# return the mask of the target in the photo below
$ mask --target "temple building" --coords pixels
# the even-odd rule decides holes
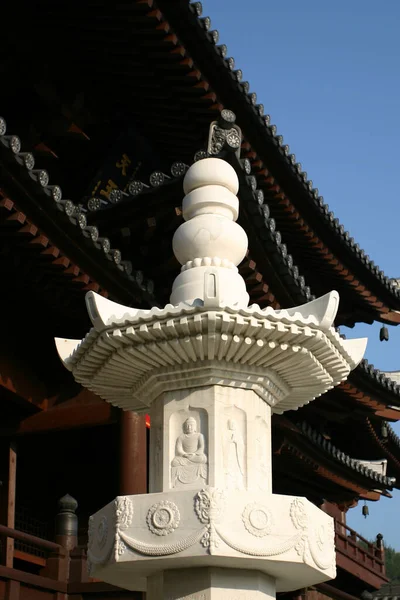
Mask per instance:
[[[248,235],[248,252],[239,266],[252,304],[279,310],[301,305],[336,289],[341,297],[335,327],[377,322],[386,327],[400,324],[400,287],[376,266],[332,213],[268,115],[207,16],[202,15],[201,3],[184,0],[133,0],[128,3],[83,2],[78,17],[69,4],[41,0],[26,6],[12,5],[2,33],[0,125],[0,249],[2,332],[0,347],[0,600],[97,599],[145,598],[144,583],[138,580],[138,592],[127,592],[89,577],[86,567],[87,518],[120,494],[140,494],[148,490],[149,415],[120,410],[78,385],[59,360],[53,338],[83,338],[91,326],[84,303],[89,290],[123,305],[146,309],[167,304],[180,265],[172,252],[172,236],[182,222],[183,178],[191,164],[208,155],[210,131],[214,131],[212,155],[226,157],[239,176],[239,223]],[[333,581],[280,596],[284,600],[302,596],[314,600],[367,600],[386,582],[383,539],[365,540],[346,524],[346,512],[366,500],[377,501],[400,485],[400,441],[390,424],[400,419],[400,375],[380,372],[364,359],[345,381],[310,404],[272,417],[273,493],[303,496],[335,518],[337,577]],[[176,484],[206,478],[208,466],[197,424],[188,419],[178,433],[172,472]],[[233,420],[226,431],[227,461],[235,461],[234,486],[242,485],[242,442]],[[260,445],[258,452],[260,470],[265,465],[268,449]]]

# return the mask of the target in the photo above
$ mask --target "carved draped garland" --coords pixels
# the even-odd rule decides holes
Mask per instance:
[[[242,513],[243,526],[255,539],[252,545],[243,543],[243,536],[233,536],[231,530],[224,528],[223,524],[228,500],[224,491],[216,488],[209,488],[198,491],[194,497],[194,510],[202,527],[187,537],[162,544],[145,542],[130,536],[125,530],[131,525],[134,511],[133,502],[128,498],[116,498],[115,543],[103,556],[94,556],[92,550],[94,534],[93,519],[89,523],[89,540],[88,558],[91,563],[104,564],[110,559],[113,548],[115,560],[129,549],[146,556],[166,556],[180,553],[198,543],[202,544],[210,554],[214,554],[221,541],[239,553],[255,557],[277,556],[294,549],[305,563],[315,563],[322,571],[330,568],[335,562],[335,555],[332,551],[334,534],[333,523],[313,527],[309,520],[303,500],[295,497],[290,506],[290,520],[298,533],[278,544],[268,539],[274,520],[270,509],[264,504],[252,502],[246,505]],[[159,536],[169,535],[179,529],[180,515],[178,506],[174,502],[162,501],[149,507],[146,518],[147,525],[152,534]],[[100,547],[100,540],[104,534],[106,518],[101,516],[97,529],[97,546]]]

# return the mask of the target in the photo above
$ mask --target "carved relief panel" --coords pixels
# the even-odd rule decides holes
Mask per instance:
[[[207,445],[208,437],[207,433],[208,429],[208,420],[206,411],[203,409],[194,409],[190,407],[186,409],[179,410],[172,414],[170,418],[169,430],[170,434],[170,455],[172,458],[170,465],[170,487],[187,489],[191,487],[198,487],[204,484],[208,483],[208,452]]]
[[[246,433],[246,415],[244,411],[236,406],[225,408],[224,414],[223,445],[225,487],[228,489],[236,489],[241,490],[246,488],[247,468],[247,454],[246,450],[247,446]]]

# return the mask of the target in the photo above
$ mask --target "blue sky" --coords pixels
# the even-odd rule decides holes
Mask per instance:
[[[389,277],[400,277],[400,238],[399,201],[399,160],[398,141],[400,137],[400,1],[387,0],[383,3],[367,0],[324,2],[320,0],[251,0],[203,0],[203,16],[211,16],[212,28],[220,31],[220,42],[228,46],[228,56],[234,56],[236,68],[240,68],[277,128],[335,214],[359,244]],[[361,505],[348,513],[348,524],[370,540],[379,532],[384,534],[386,542],[400,550],[400,521],[398,517],[400,492],[395,492],[393,499],[369,504],[370,516],[365,520],[361,515]],[[369,342],[366,357],[381,370],[400,370],[400,328],[390,328],[390,342],[379,342],[380,323],[372,326],[359,326],[345,333],[351,337],[368,336]],[[400,435],[400,423],[394,427]]]

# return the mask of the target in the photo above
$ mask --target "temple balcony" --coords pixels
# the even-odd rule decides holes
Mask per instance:
[[[385,565],[384,548],[381,539],[377,536],[377,542],[370,542],[361,536],[347,525],[335,518],[335,540],[337,567],[364,581],[366,585],[378,589],[388,581],[385,570]]]

